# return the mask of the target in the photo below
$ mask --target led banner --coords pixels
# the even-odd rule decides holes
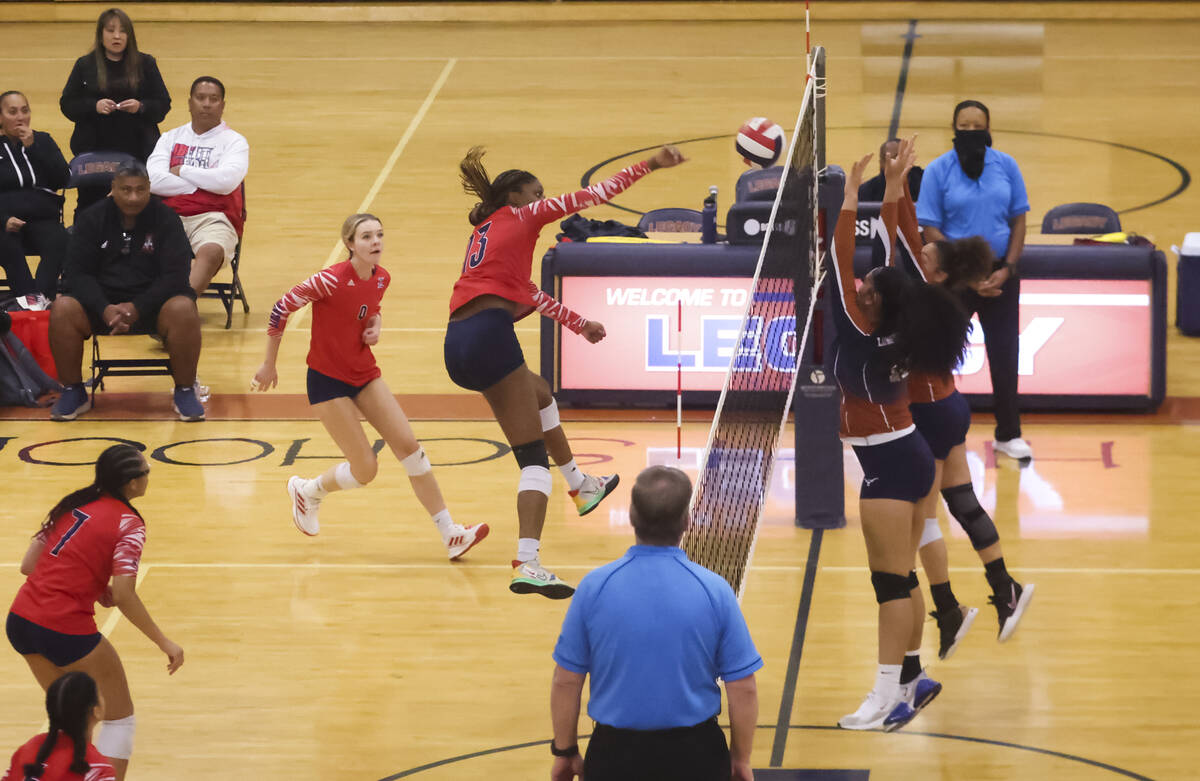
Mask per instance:
[[[567,331],[561,334],[559,386],[565,390],[676,390],[677,361],[682,365],[683,391],[720,391],[732,357],[736,356],[735,369],[740,372],[774,372],[784,377],[795,371],[795,321],[791,317],[752,323],[749,334],[742,344],[737,343],[749,291],[747,278],[713,277],[608,277],[562,276],[561,300],[571,309],[604,324],[608,337],[595,345]],[[1064,280],[1024,279],[1021,284],[1019,383],[1022,394],[1085,395],[1149,395],[1151,376],[1151,280]],[[967,393],[990,393],[990,382],[981,329],[976,322],[968,355],[960,371],[959,389]],[[682,330],[678,316],[682,304]]]

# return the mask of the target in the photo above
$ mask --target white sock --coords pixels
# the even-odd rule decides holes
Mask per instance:
[[[301,487],[301,493],[307,497],[313,499],[322,500],[329,492],[323,487],[321,475],[317,477],[304,481]]]
[[[901,693],[900,680],[902,665],[879,664],[875,689],[878,694],[889,700],[898,699]]]
[[[559,466],[559,469],[568,484],[570,490],[574,491],[578,490],[584,481],[585,475],[579,469],[573,457],[570,461]]]
[[[450,530],[453,525],[452,519],[448,509],[444,509],[431,516],[439,531],[445,536]]]
[[[537,558],[540,544],[540,540],[533,538],[518,538],[518,549],[516,557],[517,561],[524,562]]]

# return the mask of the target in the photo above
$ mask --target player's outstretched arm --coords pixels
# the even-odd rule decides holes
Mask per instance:
[[[167,638],[152,619],[136,592],[136,575],[115,575],[112,579],[112,593],[113,603],[129,621],[168,656],[168,673],[173,674],[184,663],[184,653],[181,647]]]

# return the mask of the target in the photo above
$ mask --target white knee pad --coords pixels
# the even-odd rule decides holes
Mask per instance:
[[[136,717],[132,715],[122,719],[107,721],[103,721],[99,736],[94,745],[99,752],[106,757],[114,759],[129,759],[132,752],[136,722]]]
[[[350,490],[363,487],[363,484],[358,482],[353,476],[349,462],[342,462],[335,467],[335,479],[339,487],[343,490]]]
[[[432,466],[423,449],[418,444],[418,449],[400,461],[409,477],[413,477],[426,474],[432,471]]]
[[[540,410],[540,414],[543,432],[549,431],[561,425],[559,410],[556,401],[552,398],[550,404],[545,408]]]
[[[552,475],[548,468],[540,466],[526,466],[521,471],[521,477],[519,482],[518,491],[537,491],[549,497],[552,491],[553,484]]]
[[[929,518],[925,520],[925,527],[919,543],[919,548],[922,548],[931,543],[943,537],[937,518]]]

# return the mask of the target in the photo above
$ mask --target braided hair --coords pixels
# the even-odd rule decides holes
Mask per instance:
[[[38,535],[49,534],[56,520],[66,513],[107,495],[124,502],[136,514],[140,515],[124,496],[123,489],[129,482],[145,474],[144,462],[139,450],[131,445],[117,444],[104,450],[95,463],[95,479],[91,484],[67,494],[54,505],[40,527]]]
[[[45,771],[45,762],[56,745],[60,731],[72,740],[74,748],[70,771],[81,776],[85,775],[91,767],[87,759],[89,715],[99,702],[97,685],[92,677],[81,671],[72,671],[58,678],[48,688],[46,694],[46,708],[49,720],[49,730],[33,761],[24,765],[23,770],[25,781],[34,781]]]
[[[481,161],[486,149],[481,146],[475,146],[470,149],[460,164],[460,178],[464,191],[479,198],[480,202],[473,207],[469,215],[469,221],[473,226],[477,226],[493,213],[508,204],[508,194],[519,190],[528,183],[537,179],[530,171],[515,169],[505,170],[491,181]]]

